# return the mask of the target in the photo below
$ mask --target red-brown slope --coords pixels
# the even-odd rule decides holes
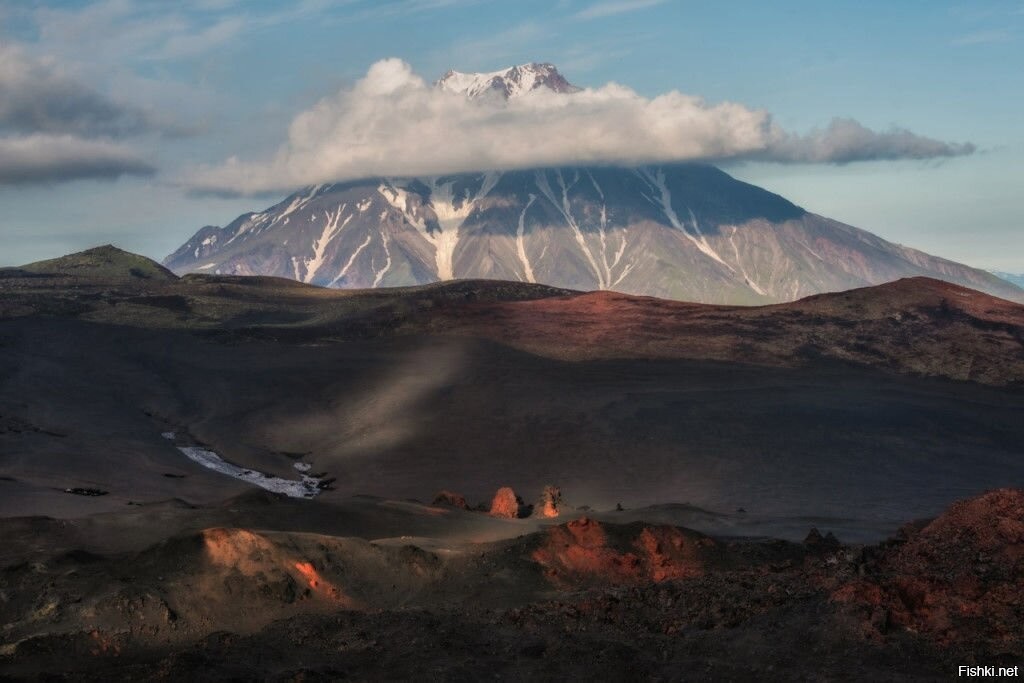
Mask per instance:
[[[541,355],[571,360],[629,357],[705,359],[791,366],[817,357],[882,367],[897,371],[950,377],[994,384],[1024,383],[1024,306],[952,284],[926,278],[910,278],[879,286],[809,297],[792,303],[760,307],[729,307],[701,305],[603,292],[512,302],[466,303],[433,312],[428,324],[435,331],[484,337]]]
[[[113,280],[103,268],[73,277],[16,270],[0,272],[0,318],[57,317],[160,329],[181,328],[230,335],[306,343],[359,338],[434,334],[482,337],[551,358],[578,360],[609,358],[672,358],[792,366],[821,358],[912,373],[1003,385],[1024,383],[1024,306],[942,281],[919,277],[849,291],[818,295],[790,303],[758,307],[710,306],[607,292],[578,293],[525,283],[463,280],[418,287],[375,290],[330,290],[270,278],[211,276],[190,276],[181,280],[165,280],[143,273]],[[122,255],[118,272],[133,270],[131,255]]]

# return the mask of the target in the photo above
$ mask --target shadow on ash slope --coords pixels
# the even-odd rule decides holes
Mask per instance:
[[[560,486],[573,505],[609,510],[619,503],[633,511],[659,504],[682,503],[744,519],[798,519],[784,537],[801,538],[813,522],[852,538],[840,528],[862,526],[873,538],[903,521],[935,514],[951,501],[1021,478],[1022,394],[1017,390],[935,378],[918,378],[823,362],[804,368],[775,368],[686,359],[619,358],[566,361],[538,356],[491,341],[414,330],[415,334],[325,341],[303,335],[290,342],[283,328],[251,334],[146,329],[40,317],[3,322],[0,403],[4,416],[39,426],[46,431],[0,430],[0,513],[10,516],[39,515],[67,519],[175,499],[199,506],[216,504],[255,485],[187,457],[159,433],[174,430],[231,466],[291,482],[307,492],[294,466],[297,457],[312,467],[305,475],[329,471],[337,490],[318,493],[313,505],[335,505],[362,493],[389,499],[428,499],[441,490],[457,491],[473,504],[487,500],[503,485],[532,496],[548,484]],[[404,323],[399,304],[394,312],[376,314],[374,329]],[[91,499],[63,493],[73,487],[102,488],[108,495]],[[690,524],[673,510],[657,510],[664,522]],[[760,523],[753,534],[772,533]]]
[[[403,446],[414,441],[422,431],[421,420],[430,403],[436,404],[455,383],[464,379],[467,369],[467,345],[457,342],[429,343],[396,357],[397,361],[374,376],[363,386],[353,382],[342,382],[328,391],[320,405],[303,404],[297,411],[275,405],[254,423],[259,437],[272,444],[287,433],[290,445],[297,440],[300,451],[312,450],[313,444],[340,460]]]
[[[463,367],[459,345],[446,345],[416,351],[377,381],[373,391],[362,394],[355,400],[337,399],[320,410],[304,410],[300,416],[292,418],[286,428],[289,433],[327,436],[329,446],[335,456],[346,457],[370,450],[393,447],[415,437],[414,416],[418,414],[424,402],[437,395]],[[243,467],[227,461],[213,450],[193,443],[191,438],[173,431],[162,432],[164,438],[174,442],[178,450],[194,462],[208,469],[272,492],[295,498],[311,499],[329,488],[335,480],[324,473],[311,473],[312,464],[299,460],[292,465],[301,477],[297,480],[279,477],[248,467]],[[331,439],[329,435],[338,432],[338,423],[345,423],[347,432],[355,437]],[[277,425],[272,425],[275,431],[282,428]]]

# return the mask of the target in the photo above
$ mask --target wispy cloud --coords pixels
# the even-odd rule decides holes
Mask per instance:
[[[953,144],[921,136],[907,130],[873,131],[850,119],[837,119],[824,129],[801,135],[781,129],[767,112],[728,102],[716,104],[674,90],[650,99],[616,83],[571,94],[559,94],[541,89],[508,101],[498,98],[470,99],[434,88],[398,58],[377,62],[354,88],[324,99],[291,121],[287,140],[272,159],[250,161],[232,158],[218,166],[195,170],[185,182],[199,191],[255,193],[289,189],[302,185],[374,176],[433,175],[470,171],[582,164],[616,164],[737,159],[756,159],[787,163],[848,163],[870,160],[927,159],[970,154],[974,146]]]
[[[418,12],[456,8],[481,4],[490,0],[393,0],[390,4],[396,5],[400,11],[407,11]]]
[[[340,7],[360,5],[356,0],[299,0],[285,4],[258,5],[227,0],[195,0],[179,3],[156,3],[139,0],[102,0],[77,7],[43,7],[32,14],[38,30],[40,42],[48,51],[59,54],[88,54],[90,63],[117,64],[132,59],[156,61],[176,60],[199,56],[249,34],[325,13]]]
[[[951,43],[956,46],[965,46],[987,44],[1002,43],[1009,42],[1012,38],[1012,34],[1008,31],[1004,29],[993,29],[989,30],[984,30],[968,33],[953,39]]]
[[[439,51],[449,68],[454,64],[460,65],[478,65],[499,63],[509,61],[523,61],[523,55],[528,53],[535,58],[541,57],[548,58],[544,52],[557,32],[553,27],[535,21],[529,20],[480,36],[458,41]]]
[[[185,0],[175,3],[153,2],[149,0],[99,0],[75,5],[43,5],[31,10],[21,8],[18,13],[29,18],[37,29],[41,51],[71,59],[79,58],[96,68],[119,66],[133,62],[169,62],[202,57],[222,47],[292,23],[313,19],[323,22],[353,22],[385,19],[400,15],[448,11],[490,2],[494,0],[296,0],[286,3],[258,3],[239,0]]]
[[[845,164],[863,161],[880,161],[937,159],[971,154],[977,149],[971,143],[951,143],[916,134],[906,129],[895,127],[887,131],[874,131],[851,119],[845,118],[835,118],[826,128],[803,135],[780,133],[767,147],[761,156],[767,160],[785,163],[820,163]]]
[[[350,24],[355,22],[387,20],[399,16],[407,16],[415,14],[424,14],[432,12],[446,12],[489,3],[495,0],[353,0],[351,9],[344,16],[345,21]]]
[[[194,31],[176,33],[168,35],[161,48],[147,55],[150,59],[163,60],[170,60],[204,54],[217,47],[225,44],[236,38],[247,28],[251,26],[243,17],[234,16],[220,19],[210,25]]]
[[[609,0],[602,2],[598,2],[576,13],[574,18],[585,20],[602,18],[637,11],[663,4],[667,0]]]

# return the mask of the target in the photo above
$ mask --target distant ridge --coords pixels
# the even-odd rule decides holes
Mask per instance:
[[[1024,287],[1024,274],[1016,274],[998,271],[990,271],[996,276],[1019,287]]]
[[[572,361],[604,359],[683,359],[787,367],[822,361],[871,367],[891,372],[935,376],[994,385],[1024,385],[1024,305],[934,278],[911,277],[880,285],[809,296],[793,302],[749,307],[700,304],[604,291],[574,291],[533,283],[487,279],[461,279],[415,286],[337,290],[274,277],[195,273],[178,279],[128,276],[122,264],[119,278],[39,275],[18,268],[0,272],[0,318],[46,315],[141,327],[194,329],[236,338],[281,339],[309,343],[421,335],[485,340],[543,357]],[[87,252],[45,263],[65,265],[64,271],[91,272],[74,266],[91,257]],[[107,247],[120,264],[139,262]]]

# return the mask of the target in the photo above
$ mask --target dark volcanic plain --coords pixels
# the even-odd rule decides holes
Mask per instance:
[[[114,680],[208,678],[351,679],[635,679],[944,679],[966,662],[1019,664],[1024,651],[1024,497],[1019,489],[986,490],[1024,485],[1024,306],[924,277],[758,308],[704,306],[610,293],[582,293],[517,283],[462,281],[405,289],[337,291],[272,278],[189,275],[180,279],[151,261],[107,247],[0,273],[0,676]],[[177,448],[202,445],[232,464],[295,480],[297,461],[330,484],[312,500],[286,498],[198,465]],[[456,491],[474,505],[508,485],[533,504],[550,483],[565,496],[557,518],[506,519],[430,502],[440,490]],[[807,536],[812,525],[840,539]]]

